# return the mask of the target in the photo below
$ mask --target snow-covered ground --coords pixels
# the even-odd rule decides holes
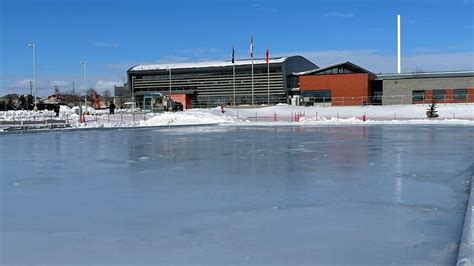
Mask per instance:
[[[298,123],[298,125],[325,125],[348,124],[455,124],[474,125],[474,104],[447,104],[436,107],[440,118],[434,119],[426,119],[426,112],[429,105],[404,105],[370,106],[322,107],[310,107],[283,105],[256,108],[246,107],[233,108],[229,107],[225,108],[225,113],[222,113],[220,107],[204,109],[191,109],[183,112],[171,113],[149,113],[137,112],[133,113],[129,110],[117,110],[116,114],[110,116],[107,110],[96,110],[89,108],[89,113],[86,117],[86,123],[80,123],[78,108],[61,107],[59,119],[66,120],[75,128],[116,127],[139,127],[185,125],[219,124],[236,125],[248,124],[261,125],[285,125]],[[53,111],[36,112],[28,111],[9,111],[0,113],[0,121],[56,119]]]

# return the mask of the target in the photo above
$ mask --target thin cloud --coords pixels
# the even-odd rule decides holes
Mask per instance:
[[[111,90],[117,85],[121,85],[122,83],[122,81],[109,81],[99,80],[98,82],[97,80],[95,87],[94,87],[99,93],[99,91],[103,91],[109,89],[107,90]]]
[[[173,63],[181,63],[193,61],[190,57],[182,56],[166,56],[162,57],[154,63],[160,64]]]
[[[23,88],[24,87],[28,87],[30,86],[30,82],[33,80],[27,79],[22,79],[24,80],[17,81],[15,84],[15,86]]]
[[[66,81],[58,80],[53,80],[55,81],[51,81],[50,85],[51,83],[51,86],[55,87],[53,86],[64,87],[72,85],[69,83],[71,82]]]
[[[95,41],[90,41],[90,45],[97,47],[108,48],[118,48],[119,46],[119,44],[115,42],[111,42]]]
[[[358,50],[342,50],[320,51],[299,51],[282,54],[276,56],[293,55],[297,54],[303,56],[314,63],[319,66],[323,66],[342,61],[350,61],[375,73],[392,73],[396,72],[397,62],[396,56],[384,54],[376,50],[362,49]],[[473,70],[474,70],[474,52],[460,52],[428,53],[402,56],[402,72],[411,72],[417,69],[422,69],[426,72],[435,71]]]
[[[184,49],[176,52],[178,52],[184,54],[189,54],[195,57],[207,56],[210,54],[214,54],[219,50],[216,48],[193,48],[189,49]]]
[[[334,12],[330,12],[322,15],[323,17],[332,18],[351,18],[355,17],[355,14],[353,13],[346,13]]]

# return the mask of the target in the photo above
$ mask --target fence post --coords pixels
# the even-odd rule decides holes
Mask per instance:
[[[123,112],[124,111],[120,112],[120,121],[122,124],[123,120]]]
[[[257,122],[258,121],[257,114],[257,110],[255,113],[255,121]]]
[[[397,120],[397,116],[395,112],[394,116],[394,120]]]

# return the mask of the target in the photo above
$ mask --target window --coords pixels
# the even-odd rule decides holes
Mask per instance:
[[[444,100],[445,98],[445,92],[447,92],[443,89],[435,89],[437,90],[433,90],[433,100]]]
[[[454,100],[466,100],[467,98],[467,89],[454,89]]]
[[[310,90],[308,91],[302,91],[301,94],[302,97],[306,97],[313,98],[314,102],[331,102],[331,90]]]
[[[412,93],[412,100],[415,101],[423,101],[425,97],[425,91],[423,90],[414,90]]]

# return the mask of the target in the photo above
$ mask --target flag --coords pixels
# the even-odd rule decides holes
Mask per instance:
[[[269,50],[267,47],[266,54],[266,63],[269,64]]]
[[[235,53],[234,48],[233,46],[232,53],[232,63],[236,62],[235,61]]]
[[[251,38],[250,49],[250,55],[253,60],[254,49],[253,44],[253,34]]]

